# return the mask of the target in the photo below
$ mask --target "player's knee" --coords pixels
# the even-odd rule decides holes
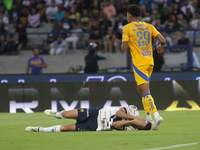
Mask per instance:
[[[68,129],[66,125],[62,125],[60,128],[60,130],[61,132],[66,131],[68,131]]]

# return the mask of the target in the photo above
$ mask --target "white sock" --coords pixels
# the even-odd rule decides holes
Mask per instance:
[[[146,116],[147,121],[148,120],[152,120],[151,114],[147,115]]]
[[[60,112],[56,112],[55,115],[55,117],[60,119],[64,119],[64,118],[61,114],[64,110]]]
[[[60,129],[61,125],[56,125],[51,127],[47,127],[43,128],[45,127],[40,127],[39,130],[39,132],[60,132]]]
[[[157,111],[154,113],[154,117],[155,119],[160,116],[158,112]]]

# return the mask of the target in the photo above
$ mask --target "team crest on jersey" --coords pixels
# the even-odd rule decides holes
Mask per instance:
[[[82,112],[84,112],[84,109],[79,110]]]

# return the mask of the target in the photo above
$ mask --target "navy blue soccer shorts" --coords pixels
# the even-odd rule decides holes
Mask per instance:
[[[98,113],[100,109],[101,108],[81,108],[77,109],[78,111],[78,119],[76,123],[76,131],[96,131],[97,127],[97,121]]]

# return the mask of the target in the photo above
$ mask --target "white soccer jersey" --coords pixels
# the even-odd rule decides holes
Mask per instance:
[[[115,114],[120,108],[120,107],[117,109],[112,110],[106,109],[100,109],[99,112],[97,119],[97,127],[96,131],[107,131],[112,130],[112,124],[115,120],[117,117],[116,118]],[[139,116],[139,113],[136,106],[132,105],[127,106],[129,107],[124,107],[127,114],[134,116]],[[125,125],[124,130],[135,130],[132,126],[128,125],[130,126],[126,126]],[[124,118],[123,120],[125,120]]]

